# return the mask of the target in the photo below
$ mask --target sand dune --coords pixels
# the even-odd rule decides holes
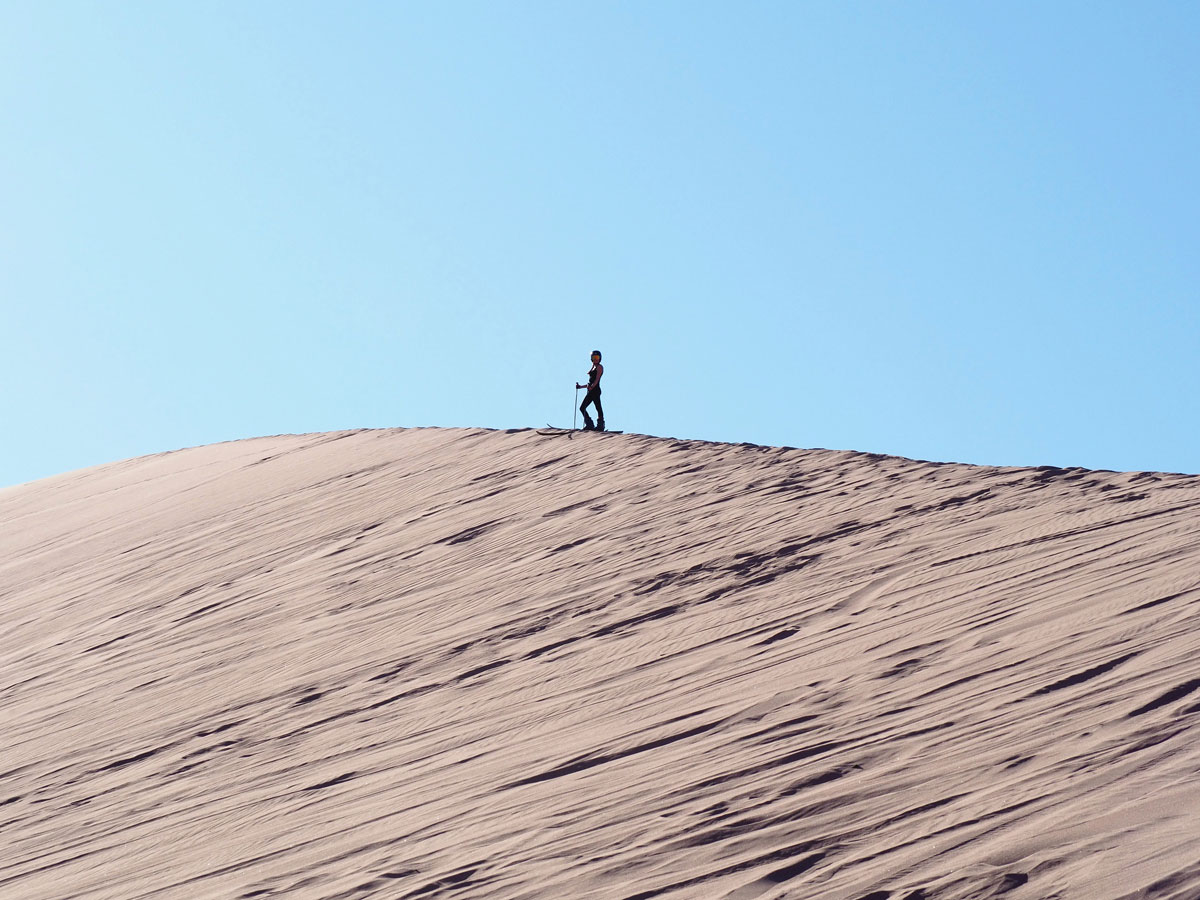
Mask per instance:
[[[931,464],[862,454],[680,441],[632,435],[540,436],[530,431],[414,429],[261,438],[126,461],[0,491],[0,896],[7,900],[182,898],[813,898],[873,900],[1200,898],[1200,476]]]

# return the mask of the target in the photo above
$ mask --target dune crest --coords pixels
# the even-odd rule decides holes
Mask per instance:
[[[540,436],[532,431],[407,429],[261,438],[124,461],[0,492],[0,898],[223,898],[821,898],[825,900],[1124,900],[1200,896],[1200,476],[937,464],[863,454],[693,442],[633,435]]]

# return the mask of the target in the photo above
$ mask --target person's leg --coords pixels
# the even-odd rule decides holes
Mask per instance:
[[[584,419],[584,428],[589,430],[595,427],[587,408],[591,404],[596,400],[593,390],[588,390],[582,403],[580,409]]]
[[[598,387],[594,399],[594,403],[597,416],[597,426],[598,430],[603,431],[605,430],[605,419],[601,401],[601,393]]]

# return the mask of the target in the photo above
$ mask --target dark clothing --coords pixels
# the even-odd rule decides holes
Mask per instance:
[[[589,387],[580,408],[584,418],[586,428],[590,429],[595,427],[587,409],[589,405],[594,404],[598,418],[600,431],[604,429],[604,414],[601,402],[601,390],[597,382],[594,387]]]
[[[603,431],[605,427],[603,408],[600,400],[601,394],[600,381],[604,371],[603,367],[598,361],[593,363],[588,375],[587,392],[580,408],[584,418],[585,430],[597,429]],[[598,419],[598,424],[593,423],[587,408],[594,403]]]

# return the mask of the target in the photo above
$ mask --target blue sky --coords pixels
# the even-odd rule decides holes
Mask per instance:
[[[936,460],[1200,472],[1196,402],[1199,320],[1200,5],[1162,2],[591,2],[29,2],[0,5],[0,302],[4,303],[1,485],[131,456],[240,437],[361,427],[568,423],[592,347],[605,351],[605,401],[609,427],[664,435],[883,452]]]

